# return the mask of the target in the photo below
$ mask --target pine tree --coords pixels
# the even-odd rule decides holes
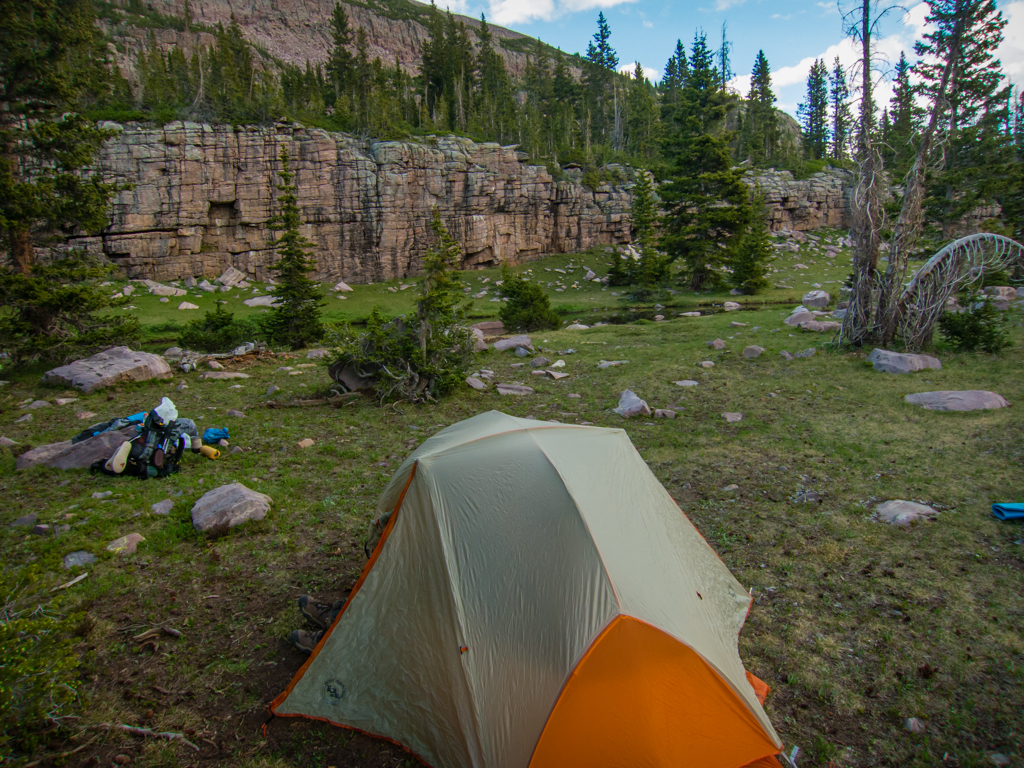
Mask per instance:
[[[919,126],[920,109],[915,105],[915,92],[910,80],[911,66],[902,52],[894,74],[894,88],[887,115],[890,124],[888,132],[883,131],[889,155],[886,159],[894,174],[899,177],[905,174],[916,153],[916,137]]]
[[[831,108],[831,140],[829,144],[829,157],[836,161],[842,161],[848,158],[853,122],[853,114],[849,103],[850,93],[845,71],[837,55],[834,61],[833,69],[829,77],[829,96]]]
[[[759,51],[752,70],[750,90],[747,97],[747,107],[742,131],[744,153],[755,165],[761,165],[771,161],[776,154],[779,138],[778,120],[774,106],[776,96],[772,90],[770,68],[763,51]]]
[[[679,108],[682,90],[688,78],[689,68],[685,46],[677,39],[676,48],[666,64],[664,76],[659,83],[659,90],[661,94],[661,102],[662,120],[666,123],[672,123],[675,119]]]
[[[771,244],[768,226],[768,213],[763,196],[759,191],[751,194],[750,207],[750,219],[741,243],[732,262],[731,282],[735,288],[748,295],[753,295],[770,286],[771,282],[767,277],[767,265],[774,256],[774,249]]]
[[[107,61],[95,25],[91,0],[6,0],[0,3],[0,27],[3,31],[3,43],[0,47],[0,245],[15,270],[28,275],[35,260],[35,247],[56,233],[76,228],[93,233],[107,224],[108,204],[116,186],[103,183],[98,175],[83,173],[104,140],[113,134],[99,129],[73,110],[84,90],[105,88],[106,84],[97,80],[107,69],[69,67],[69,62],[94,57]]]
[[[628,90],[627,149],[633,154],[645,160],[651,159],[654,153],[657,135],[657,108],[653,88],[647,81],[641,64],[637,62]]]
[[[731,69],[730,52],[733,44],[727,38],[727,23],[723,22],[721,30],[721,45],[716,55],[718,62],[717,72],[720,88],[724,94],[726,92],[729,80],[734,76]]]
[[[274,292],[279,302],[271,311],[265,322],[265,329],[269,338],[275,343],[299,349],[322,338],[324,331],[320,321],[320,308],[323,303],[309,274],[316,267],[311,256],[313,244],[300,233],[301,217],[297,202],[297,187],[293,182],[295,174],[290,167],[290,159],[286,148],[282,147],[280,156],[281,166],[279,173],[282,183],[276,187],[281,193],[278,199],[281,205],[281,212],[271,220],[271,229],[282,233],[273,243],[279,259],[269,267],[277,274],[278,284]]]
[[[827,117],[828,101],[827,71],[823,60],[815,60],[809,72],[807,83],[806,101],[799,105],[798,113],[802,121],[804,148],[808,157],[815,159],[825,158],[829,135]]]
[[[603,12],[599,12],[598,29],[588,47],[584,67],[584,80],[586,88],[591,126],[590,137],[599,139],[605,143],[613,144],[617,141],[618,126],[614,109],[615,74],[617,70],[619,59],[610,42],[611,31]]]
[[[352,53],[348,50],[351,43],[351,34],[348,17],[341,3],[336,3],[332,14],[331,23],[332,44],[327,64],[327,74],[332,87],[332,97],[330,101],[331,106],[336,105],[349,90],[354,77]]]
[[[632,240],[640,256],[635,259],[628,254],[614,260],[608,272],[609,284],[617,286],[630,286],[631,290],[627,294],[628,298],[635,301],[647,301],[653,296],[658,286],[665,281],[668,273],[668,262],[656,249],[657,239],[658,217],[650,174],[646,169],[640,168],[636,170],[631,202]]]

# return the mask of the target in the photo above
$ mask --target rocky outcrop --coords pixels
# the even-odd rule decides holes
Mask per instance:
[[[840,169],[829,168],[825,171],[813,174],[809,179],[797,181],[789,171],[749,171],[743,179],[750,188],[759,188],[764,195],[769,214],[769,225],[772,230],[792,230],[803,231],[826,227],[849,227],[850,201],[854,174]]]
[[[275,213],[280,151],[285,148],[293,159],[304,234],[314,242],[318,279],[362,283],[418,274],[423,253],[433,240],[428,226],[435,205],[448,228],[464,249],[464,268],[523,262],[546,254],[579,251],[594,245],[630,242],[629,193],[623,187],[602,186],[594,191],[572,181],[555,182],[544,166],[529,165],[515,148],[451,137],[402,142],[365,140],[293,124],[237,128],[176,122],[161,128],[128,126],[106,144],[96,160],[102,174],[132,185],[114,198],[111,224],[100,237],[71,239],[70,244],[111,260],[128,278],[164,280],[197,276],[215,277],[231,266],[258,280],[268,279],[275,233],[267,224]]]

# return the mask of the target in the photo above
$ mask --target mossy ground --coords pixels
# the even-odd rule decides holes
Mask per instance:
[[[8,575],[31,567],[49,589],[82,571],[62,569],[62,556],[84,548],[100,558],[63,603],[90,616],[84,628],[80,723],[119,722],[188,734],[201,751],[156,740],[69,728],[43,740],[38,755],[61,753],[98,738],[63,763],[75,765],[123,754],[139,765],[177,764],[390,766],[416,763],[398,747],[322,724],[276,719],[263,731],[266,703],[281,691],[304,660],[285,643],[290,630],[301,625],[294,601],[302,592],[333,599],[352,587],[364,563],[360,545],[377,498],[397,465],[429,434],[489,408],[521,416],[624,428],[652,470],[755,600],[739,646],[745,665],[772,687],[766,709],[787,745],[800,745],[803,766],[986,766],[995,751],[1024,762],[1024,527],[992,518],[992,501],[1024,501],[1024,428],[1016,408],[973,413],[934,413],[904,403],[905,393],[945,389],[993,389],[1015,404],[1024,400],[1024,333],[1020,311],[1011,311],[1013,347],[1000,357],[934,350],[944,369],[902,376],[876,373],[864,361],[867,351],[829,352],[821,336],[794,331],[780,322],[811,283],[845,278],[849,256],[830,260],[808,249],[782,258],[791,286],[752,299],[790,303],[698,318],[676,317],[684,308],[730,297],[678,294],[667,320],[533,334],[547,358],[565,360],[569,378],[556,382],[531,375],[511,353],[483,352],[475,365],[495,371],[497,380],[531,385],[537,394],[518,398],[467,389],[437,405],[382,408],[363,398],[340,407],[270,408],[264,393],[273,382],[278,403],[328,389],[324,366],[276,372],[279,366],[305,364],[304,354],[245,367],[246,381],[199,381],[195,373],[82,396],[74,404],[35,409],[32,422],[15,424],[23,400],[66,395],[38,384],[38,371],[14,375],[0,391],[0,432],[24,446],[66,439],[83,427],[74,412],[88,409],[103,419],[152,407],[165,394],[201,426],[226,426],[243,453],[212,461],[188,455],[179,476],[145,482],[46,469],[16,472],[11,452],[0,457],[1,543]],[[188,510],[204,491],[235,480],[274,497],[275,507],[266,519],[211,541],[192,531]],[[937,521],[904,529],[872,521],[874,503],[891,498],[922,500],[941,509]],[[569,304],[580,317],[623,313],[617,299],[594,283],[552,292],[555,306]],[[411,307],[413,289],[393,294],[379,286],[359,286],[334,314],[355,321],[375,303],[394,313]],[[627,386],[655,407],[677,409],[676,420],[623,419],[610,411]],[[186,314],[146,296],[136,300],[154,347],[173,343],[153,327]],[[571,262],[604,271],[605,256],[556,256],[527,266],[546,281]],[[71,523],[70,531],[55,539],[33,536],[5,524],[32,511],[45,523]],[[139,651],[130,636],[161,623],[184,633]],[[132,531],[147,537],[133,556],[106,553],[106,543]],[[817,346],[815,357],[785,362],[778,353]],[[151,515],[149,506],[168,497],[176,502],[169,516]],[[924,734],[909,733],[902,722],[914,716],[928,725]],[[748,343],[768,349],[754,361],[739,356]],[[821,503],[796,503],[802,490],[818,491]],[[742,422],[726,424],[723,411],[743,412]],[[721,337],[727,349],[713,353],[705,342]],[[630,362],[599,371],[601,359]],[[700,385],[685,389],[672,383],[686,377]],[[481,317],[498,305],[477,300]],[[306,436],[317,440],[310,450],[295,447]],[[90,494],[107,489],[114,497],[95,501]],[[494,271],[467,275],[476,285]]]

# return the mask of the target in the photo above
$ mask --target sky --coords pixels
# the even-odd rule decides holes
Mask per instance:
[[[779,108],[796,116],[798,104],[805,99],[807,73],[816,57],[824,59],[830,71],[837,55],[850,74],[858,58],[854,43],[843,36],[841,8],[834,0],[693,0],[684,3],[667,0],[436,0],[438,6],[476,17],[485,12],[488,21],[540,39],[568,53],[584,53],[597,27],[598,12],[604,12],[611,30],[610,42],[618,54],[621,67],[632,71],[638,61],[651,81],[660,78],[679,38],[689,49],[697,30],[703,30],[712,49],[720,48],[723,23],[731,46],[731,66],[736,75],[732,85],[745,96],[749,87],[749,74],[759,49],[764,51],[770,66]],[[913,62],[913,44],[925,28],[927,6],[919,0],[904,0],[905,11],[892,12],[883,22],[875,49],[882,54],[875,97],[882,104],[887,103],[892,89],[887,77],[904,51]],[[1024,0],[997,0],[997,6],[1008,22],[999,54],[1005,75],[1019,87],[1024,87]],[[842,10],[853,6],[847,1]]]

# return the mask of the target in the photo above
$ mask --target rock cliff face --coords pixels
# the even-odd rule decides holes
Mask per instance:
[[[605,186],[593,191],[571,181],[555,182],[544,167],[524,164],[514,148],[449,137],[413,142],[371,141],[290,124],[237,128],[178,122],[159,129],[128,126],[106,144],[97,161],[103,174],[133,186],[115,197],[111,225],[98,237],[72,239],[68,244],[110,259],[127,277],[163,280],[197,276],[218,276],[230,265],[261,281],[268,278],[275,232],[267,226],[275,213],[280,150],[286,148],[293,160],[306,236],[316,244],[317,279],[371,282],[417,274],[430,239],[429,220],[436,205],[447,227],[465,249],[464,268],[523,262],[547,254],[582,250],[594,245],[630,242],[628,190]]]
[[[769,171],[748,172],[743,181],[752,188],[759,188],[764,195],[769,214],[769,225],[772,230],[810,230],[822,227],[848,227],[850,215],[850,198],[853,182],[853,174],[839,169],[832,169],[816,173],[807,180],[797,181],[789,171]]]

